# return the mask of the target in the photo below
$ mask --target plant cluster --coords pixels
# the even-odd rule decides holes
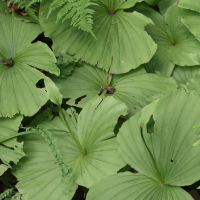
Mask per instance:
[[[24,0],[0,0],[0,163],[0,200],[82,200],[159,200],[190,200],[199,198],[198,190],[200,175],[200,142],[199,138],[200,117],[200,2],[183,0]]]

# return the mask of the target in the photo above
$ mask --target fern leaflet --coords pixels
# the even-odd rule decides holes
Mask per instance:
[[[71,25],[77,27],[77,28],[90,33],[95,37],[93,32],[92,29],[93,22],[92,15],[94,14],[94,10],[93,10],[87,7],[94,5],[98,5],[96,3],[92,2],[90,1],[92,0],[54,0],[50,6],[49,9],[48,16],[46,17],[50,17],[49,16],[53,10],[60,8],[62,5],[62,7],[58,13],[57,16],[57,22],[62,19],[62,23],[68,19],[72,18],[71,19]],[[45,0],[32,0],[29,4],[28,6],[37,2],[41,2]]]

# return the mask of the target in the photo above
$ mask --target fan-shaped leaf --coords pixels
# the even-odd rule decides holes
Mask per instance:
[[[200,65],[200,58],[199,60],[200,53],[200,43],[181,21],[179,17],[179,13],[183,10],[177,7],[175,2],[167,11],[165,18],[157,12],[150,8],[142,7],[138,8],[139,11],[148,17],[152,19],[156,26],[150,25],[149,24],[146,28],[147,31],[158,45],[158,48],[156,53],[149,63],[145,65],[145,69],[149,72],[159,71],[166,76],[170,76],[172,72],[175,65],[185,66]]]
[[[125,74],[117,75],[110,75],[109,82],[109,87],[114,89],[113,94],[106,94],[106,96],[112,96],[121,101],[126,103],[132,116],[134,114],[150,102],[150,99],[157,96],[168,92],[172,90],[176,89],[177,86],[173,79],[164,77],[160,75],[154,74],[147,74],[142,68],[138,68],[129,72]],[[88,100],[93,98],[104,90],[101,89],[102,86],[106,87],[107,77],[106,72],[101,69],[95,68],[89,65],[85,65],[80,67],[75,67],[72,76],[68,76],[67,79],[53,79],[59,88],[64,98],[72,98],[66,103],[82,107],[89,101]],[[87,96],[78,103],[79,104],[75,104],[75,100],[85,95]]]
[[[200,119],[200,98],[193,92],[188,95],[184,90],[179,90],[166,95],[147,106],[123,124],[117,137],[120,153],[126,163],[130,165],[140,173],[134,174],[127,172],[108,177],[95,184],[90,190],[87,197],[88,200],[97,200],[103,199],[107,200],[122,199],[133,199],[142,200],[146,199],[157,200],[181,200],[183,199],[192,200],[192,197],[179,187],[192,184],[200,178],[199,166],[200,162],[200,146],[194,147],[191,145],[197,140],[198,130],[192,128]],[[147,132],[147,124],[151,116],[152,116],[155,121],[153,132],[151,134]]]
[[[45,90],[36,87],[36,83],[41,79],[45,78],[45,75],[36,69],[31,66],[59,75],[59,70],[55,64],[56,60],[53,52],[49,49],[47,45],[40,42],[30,44],[42,31],[39,25],[35,24],[22,22],[13,18],[10,14],[0,13],[0,39],[1,41],[0,52],[5,58],[10,59],[10,62],[12,62],[12,66],[8,65],[4,60],[1,60],[0,65],[0,116],[11,117],[17,113],[20,113],[26,115],[32,115],[36,113],[42,105],[46,103],[49,97]]]
[[[63,23],[59,22],[56,24],[57,11],[53,11],[48,20],[46,19],[49,6],[52,1],[47,1],[41,4],[40,17],[40,23],[44,30],[45,35],[53,39],[53,48],[56,55],[58,56],[60,51],[64,51],[69,54],[74,56],[76,59],[80,59],[98,67],[108,70],[111,62],[111,58],[113,57],[113,64],[110,70],[113,73],[122,73],[130,71],[132,69],[137,68],[140,64],[148,62],[155,52],[156,50],[156,46],[151,38],[144,30],[144,25],[151,23],[151,20],[136,12],[131,13],[127,13],[119,9],[115,8],[114,12],[107,11],[112,9],[111,7],[107,7],[99,1],[97,6],[92,7],[95,11],[94,16],[93,14],[94,20],[93,31],[97,39],[95,39],[91,34],[78,30],[70,25],[70,20],[68,20]]]
[[[104,179],[96,184],[90,189],[88,194],[87,196],[87,200],[103,200],[101,199],[108,200],[124,199],[129,200],[142,200],[146,199],[151,200],[192,200],[193,198],[186,192],[182,189],[178,187],[168,186],[162,186],[152,179],[139,173],[140,174],[134,174],[129,172],[126,172],[108,177]]]
[[[119,169],[124,166],[124,162],[119,155],[116,139],[113,132],[114,127],[120,114],[126,114],[126,108],[125,104],[119,102],[112,97],[108,97],[103,101],[99,98],[89,102],[83,109],[80,115],[77,117],[73,110],[68,110],[65,115],[71,131],[73,128],[74,136],[71,135],[62,117],[57,117],[50,121],[50,119],[43,121],[39,120],[44,128],[58,130],[51,132],[52,137],[55,139],[62,156],[65,164],[73,167],[73,175],[68,185],[68,190],[71,191],[67,194],[63,194],[64,188],[61,181],[61,173],[58,165],[55,159],[53,152],[48,152],[49,148],[44,139],[38,134],[27,135],[20,138],[25,142],[24,150],[29,157],[22,159],[17,167],[15,174],[20,181],[17,185],[18,190],[23,194],[23,198],[29,200],[37,198],[38,199],[48,199],[53,200],[57,199],[56,194],[61,199],[71,199],[77,187],[77,183],[86,187],[90,187],[96,181],[108,175],[116,174]],[[76,137],[76,141],[72,138]],[[78,141],[79,145],[75,142]],[[82,148],[85,152],[81,151]],[[81,144],[81,150],[79,147]],[[45,193],[43,190],[45,187]]]
[[[200,100],[194,91],[189,96],[182,90],[179,91],[176,91],[162,98],[146,107],[139,113],[134,116],[124,123],[118,135],[118,139],[120,147],[119,150],[124,160],[138,171],[152,178],[161,184],[164,184],[178,186],[190,185],[199,179],[200,175],[198,168],[200,161],[200,147],[191,147],[197,139],[198,130],[193,128],[200,120],[200,110],[199,106]],[[146,124],[152,114],[155,121],[154,129],[154,133],[151,134],[147,133]]]

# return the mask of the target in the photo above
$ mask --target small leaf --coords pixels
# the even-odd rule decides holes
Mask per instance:
[[[47,77],[45,79],[45,84],[47,92],[49,95],[49,99],[55,104],[61,106],[62,102],[62,95],[57,87],[53,81]]]

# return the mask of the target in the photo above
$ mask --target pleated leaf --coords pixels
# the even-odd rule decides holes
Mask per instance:
[[[163,97],[144,108],[129,120],[123,124],[118,134],[119,150],[121,155],[126,162],[139,172],[153,179],[162,185],[181,186],[190,185],[199,180],[200,176],[199,168],[200,162],[200,146],[196,147],[192,146],[197,140],[199,133],[198,129],[193,128],[200,120],[200,100],[198,96],[194,91],[187,95],[184,90],[177,90]],[[150,134],[147,132],[146,125],[150,117],[151,115],[155,121],[154,128],[154,132]]]
[[[200,100],[198,96],[193,91],[190,95],[186,94],[184,90],[177,90],[161,98],[142,109],[142,110],[123,124],[117,137],[119,145],[119,150],[121,155],[126,162],[139,172],[138,174],[134,174],[127,172],[108,177],[95,184],[90,190],[87,196],[87,200],[97,200],[103,199],[107,200],[116,199],[134,199],[141,200],[145,199],[156,200],[172,200],[170,199],[179,200],[184,199],[190,200],[194,199],[182,189],[179,186],[189,185],[199,180],[200,176],[199,170],[198,170],[200,162],[200,147],[192,147],[193,142],[197,140],[198,131],[192,128],[200,119],[200,110],[199,106]],[[154,123],[153,133],[147,133],[147,124],[151,116],[153,117],[155,124]]]
[[[164,94],[173,90],[176,89],[177,86],[175,82],[172,78],[166,78],[163,76],[155,74],[147,74],[144,69],[140,68],[129,72],[125,74],[117,75],[113,74],[113,75],[110,74],[109,82],[109,86],[114,88],[114,94],[106,94],[106,96],[112,96],[126,104],[132,116],[134,114],[147,104],[150,103],[151,99],[156,99],[159,95]],[[89,65],[85,65],[83,66],[74,68],[73,74],[65,79],[54,79],[54,81],[60,90],[64,98],[71,98],[67,103],[71,105],[82,107],[91,99],[97,97],[95,96],[99,94],[104,91],[101,90],[101,86],[106,86],[107,77],[107,73],[101,69],[95,68]],[[76,99],[85,95],[86,95],[77,105]]]
[[[17,142],[16,138],[8,140],[0,144],[0,158],[3,163],[3,164],[0,165],[0,177],[8,168],[12,168],[11,167],[9,164],[10,162],[14,162],[16,165],[20,158],[21,158],[25,155],[23,151],[23,142],[21,143]],[[11,119],[9,118],[0,118],[0,140],[4,138],[17,133],[21,122],[23,117],[21,115],[17,115]]]
[[[3,12],[7,12],[7,7],[5,2],[1,1],[0,2],[0,12],[3,11]]]
[[[39,42],[31,44],[31,43],[42,31],[39,25],[31,23],[27,23],[14,19],[10,14],[0,13],[0,40],[2,41],[0,47],[0,51],[3,56],[11,61],[14,64],[11,66],[7,65],[0,57],[0,116],[7,117],[13,117],[16,113],[20,113],[27,116],[31,116],[39,110],[41,106],[45,104],[49,98],[45,88],[41,89],[36,87],[36,83],[41,79],[45,78],[45,75],[35,68],[41,69],[57,75],[59,75],[59,70],[55,64],[56,60],[53,53],[45,43]]]
[[[125,164],[119,154],[117,142],[113,130],[120,115],[126,114],[127,107],[112,97],[110,97],[103,100],[100,98],[96,98],[96,100],[88,102],[79,115],[76,114],[73,109],[68,110],[65,114],[70,127],[73,131],[79,143],[86,153],[83,153],[71,135],[62,117],[57,117],[52,120],[50,118],[43,121],[43,117],[36,121],[40,123],[44,127],[48,129],[55,129],[58,131],[51,131],[52,136],[55,140],[62,156],[65,164],[73,168],[73,175],[67,187],[71,191],[67,194],[63,194],[65,189],[61,180],[61,171],[58,164],[55,159],[53,152],[49,152],[49,146],[39,134],[26,135],[20,138],[25,142],[24,151],[29,156],[21,160],[14,173],[19,180],[17,187],[20,193],[23,194],[23,200],[40,199],[47,199],[51,200],[60,199],[67,199],[71,200],[74,194],[78,184],[89,188],[97,181],[109,175],[116,174],[118,170],[124,166]]]
[[[86,200],[120,200],[124,199],[129,200],[146,200],[144,199],[153,200],[192,200],[193,198],[186,192],[182,189],[178,187],[168,186],[162,186],[152,179],[139,173],[140,174],[134,174],[129,172],[126,172],[108,177],[102,180],[93,186],[88,192]]]
[[[144,27],[152,21],[143,15],[137,12],[129,13],[123,11],[118,3],[114,1],[107,1],[97,2],[98,6],[93,6],[91,7],[95,12],[93,16],[93,31],[96,39],[90,34],[77,29],[70,25],[70,20],[67,20],[63,23],[60,22],[56,23],[56,18],[58,10],[52,11],[52,13],[47,20],[48,9],[52,1],[46,1],[41,4],[40,13],[40,23],[46,36],[53,39],[53,49],[57,57],[61,51],[63,51],[73,56],[77,59],[81,59],[81,60],[104,69],[108,71],[110,66],[112,57],[113,57],[113,64],[110,70],[113,73],[124,73],[136,68],[143,63],[147,63],[153,56],[156,50],[156,46],[151,37],[144,31]],[[114,3],[112,8],[112,2]]]
[[[146,29],[158,46],[157,52],[153,57],[149,63],[144,65],[145,69],[149,72],[153,72],[158,71],[166,76],[170,76],[173,70],[175,65],[186,66],[200,65],[200,43],[195,37],[181,21],[179,15],[182,10],[181,8],[178,8],[176,2],[166,11],[165,18],[160,14],[156,11],[150,8],[142,6],[138,8],[140,12],[153,20],[155,26],[151,25],[147,25]]]

